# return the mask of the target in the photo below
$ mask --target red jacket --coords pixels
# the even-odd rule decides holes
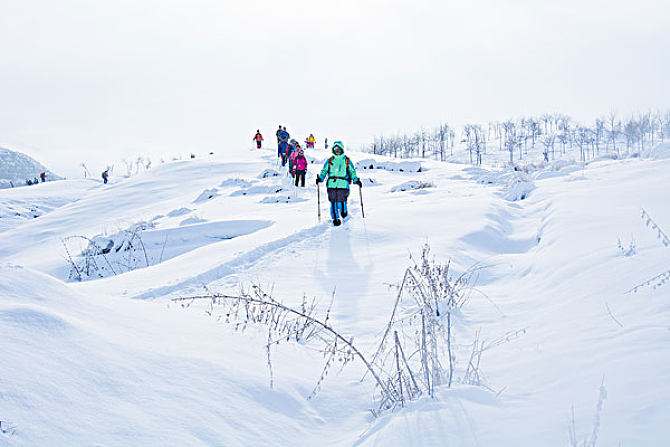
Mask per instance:
[[[257,133],[254,138],[255,141],[263,141],[263,138],[261,134],[259,133]]]

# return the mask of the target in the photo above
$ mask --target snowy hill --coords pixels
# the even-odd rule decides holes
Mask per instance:
[[[28,219],[13,218],[0,227],[0,445],[178,445],[563,446],[571,436],[598,445],[656,446],[670,444],[670,344],[670,284],[630,289],[670,269],[670,253],[663,230],[670,231],[668,159],[555,164],[534,172],[490,171],[465,165],[425,161],[394,161],[385,157],[351,153],[364,183],[365,219],[355,189],[350,198],[351,217],[339,229],[317,216],[315,174],[326,154],[311,150],[307,189],[295,188],[268,151],[242,152],[229,159],[176,161],[110,185],[90,181],[45,183],[37,188],[0,191],[0,204],[17,208],[39,202],[46,211]],[[331,369],[315,398],[311,395],[323,372],[324,354],[305,342],[279,344],[268,356],[268,332],[262,324],[239,327],[211,301],[178,302],[171,299],[215,293],[240,294],[240,286],[264,285],[284,304],[301,308],[303,295],[327,307],[333,295],[329,322],[370,359],[390,319],[403,274],[425,244],[458,275],[476,265],[476,285],[453,317],[455,381],[436,385],[433,399],[425,394],[390,411],[379,411],[375,385],[360,360]],[[480,361],[473,377],[471,352],[479,352]],[[321,190],[322,215],[327,216],[325,193]],[[418,329],[406,323],[407,338]],[[403,316],[412,306],[402,305],[397,311]]]
[[[32,158],[22,153],[8,149],[0,147],[0,189],[5,188],[20,186],[25,185],[26,180],[38,178],[41,172],[47,173],[48,180],[56,180],[61,178],[49,170],[43,165]]]

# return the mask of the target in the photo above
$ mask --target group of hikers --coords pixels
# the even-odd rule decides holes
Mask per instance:
[[[37,176],[32,179],[26,179],[25,184],[29,186],[31,185],[35,185],[40,183],[40,180],[42,183],[46,182],[47,176],[46,172],[41,172],[39,175],[39,180]]]
[[[330,214],[334,225],[339,226],[348,215],[347,202],[350,191],[350,187],[352,183],[362,188],[362,183],[358,176],[353,162],[344,153],[344,144],[340,141],[335,141],[332,146],[332,156],[326,160],[321,170],[316,177],[316,186],[325,181],[330,205]],[[305,179],[307,172],[308,162],[303,149],[298,141],[291,139],[286,127],[280,125],[276,133],[278,147],[277,155],[282,167],[288,165],[288,172],[294,179],[295,187],[305,187]],[[316,139],[312,133],[305,140],[306,148],[313,149],[316,145]],[[253,139],[257,145],[257,149],[261,149],[264,138],[258,129]],[[328,150],[328,142],[327,137],[324,141],[324,149]]]

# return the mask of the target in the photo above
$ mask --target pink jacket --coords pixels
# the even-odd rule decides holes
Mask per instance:
[[[305,156],[303,155],[298,155],[294,160],[294,164],[295,170],[304,171],[308,170],[307,169],[307,164],[308,164]]]
[[[292,163],[295,164],[295,161],[298,155],[298,150],[294,150],[291,154],[289,158]]]

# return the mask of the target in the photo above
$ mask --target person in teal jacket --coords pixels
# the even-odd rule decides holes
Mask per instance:
[[[347,201],[349,194],[350,182],[362,187],[362,182],[358,177],[353,163],[344,153],[344,144],[340,141],[335,141],[332,148],[333,156],[326,161],[322,170],[317,176],[316,181],[317,185],[327,179],[326,184],[329,202],[331,203],[330,213],[334,226],[340,226],[342,219],[346,218],[348,214],[347,207]]]

